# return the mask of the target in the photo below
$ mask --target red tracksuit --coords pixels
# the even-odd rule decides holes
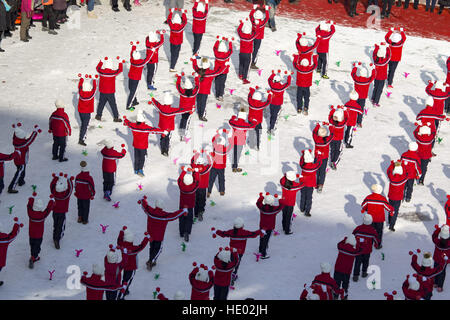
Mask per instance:
[[[360,254],[362,250],[357,243],[356,248],[350,244],[346,243],[346,238],[337,244],[338,254],[335,264],[334,271],[342,273],[348,275],[350,275],[352,271],[354,262],[356,256]]]
[[[334,112],[338,109],[332,109],[330,111],[328,119],[330,124],[334,127],[334,135],[332,140],[342,141],[344,138],[344,133],[345,129],[348,119],[349,116],[347,111],[345,109],[344,112],[344,118],[343,120],[339,122],[333,119]]]
[[[19,156],[19,153],[14,152],[10,154],[6,154],[0,153],[0,179],[3,179],[4,175],[4,162],[7,161],[13,160],[15,157]]]
[[[377,53],[379,49],[379,45],[375,44],[375,49],[373,53],[373,59],[376,69],[376,75],[375,79],[378,80],[385,80],[387,79],[388,71],[388,64],[391,59],[391,49],[388,47],[386,47],[386,57],[384,58],[379,58],[377,57]]]
[[[286,89],[290,86],[292,78],[290,74],[287,78],[287,80],[284,84],[280,82],[274,82],[273,79],[275,77],[275,73],[272,73],[268,80],[268,82],[272,96],[271,104],[273,105],[280,106],[283,104],[284,98],[284,93]]]
[[[320,38],[316,38],[316,40],[313,45],[309,46],[303,46],[300,44],[300,40],[303,34],[297,33],[296,48],[297,48],[300,61],[303,59],[308,59],[306,60],[310,61],[315,49],[319,46]]]
[[[116,291],[122,288],[122,284],[109,284],[105,281],[101,279],[102,277],[101,275],[93,274],[89,277],[87,277],[87,271],[80,279],[80,283],[86,286],[86,300],[103,300],[103,295],[104,291]]]
[[[173,24],[171,20],[174,13],[170,12],[167,19],[170,29],[170,36],[169,40],[172,45],[180,45],[184,42],[183,41],[184,30],[187,23],[187,18],[185,13],[181,13],[181,20],[182,20],[181,24]]]
[[[67,188],[65,191],[61,192],[57,192],[56,189],[56,184],[58,180],[58,176],[54,176],[52,182],[51,180],[50,189],[51,193],[54,197],[55,203],[53,208],[53,212],[56,213],[64,213],[68,212],[69,206],[70,197],[72,193],[73,189],[73,177],[67,179]]]
[[[136,49],[136,46],[132,46],[131,52],[130,55],[130,66],[128,74],[128,78],[134,80],[141,80],[142,72],[144,67],[151,59],[154,54],[151,50],[147,50],[146,56],[145,59],[134,59],[133,57],[133,53]]]
[[[204,12],[197,11],[198,2],[195,2],[193,7],[192,10],[193,17],[192,28],[192,32],[198,34],[204,34],[205,32],[207,17],[209,9],[209,7],[208,3],[204,3]]]
[[[314,159],[316,160],[312,163],[306,163],[304,160],[304,156],[302,153],[299,163],[302,170],[303,181],[304,183],[304,187],[311,187],[315,188],[317,185],[317,171],[320,167],[322,163],[322,161],[317,158]]]
[[[260,223],[259,225],[260,229],[265,230],[274,230],[276,225],[276,217],[279,212],[283,209],[285,205],[283,199],[279,199],[279,205],[275,206],[263,205],[263,201],[264,197],[261,193],[260,196],[256,204],[260,212]]]
[[[357,122],[357,119],[358,115],[363,113],[363,107],[359,105],[356,101],[357,100],[350,100],[344,105],[349,116],[348,115],[348,120],[346,124],[348,126],[356,126]]]
[[[180,210],[182,208],[194,208],[195,204],[196,192],[199,186],[199,174],[196,172],[194,172],[193,177],[193,183],[189,185],[184,184],[183,179],[186,174],[186,171],[183,171],[178,179],[178,184],[180,191],[179,206]]]
[[[335,32],[335,28],[333,24],[330,27],[330,31],[320,30],[320,26],[319,26],[315,29],[316,35],[321,37],[319,43],[317,47],[317,53],[328,53],[329,49],[329,42],[331,38]]]
[[[94,105],[95,95],[97,88],[97,81],[93,79],[92,86],[92,90],[90,91],[83,91],[82,87],[83,85],[84,79],[80,78],[78,86],[79,99],[78,102],[78,112],[81,113],[93,113],[94,111]]]
[[[317,275],[312,282],[312,285],[317,285],[321,286],[325,284],[328,297],[328,300],[333,300],[333,294],[336,295],[343,295],[344,290],[339,288],[335,280],[331,277],[330,273],[322,273],[318,275]]]
[[[425,125],[428,121],[429,122],[431,127],[435,127],[435,120],[442,121],[446,119],[446,116],[441,113],[437,113],[437,111],[435,107],[431,106],[426,106],[426,108],[422,109],[416,117],[417,122],[419,119]]]
[[[200,77],[200,88],[199,93],[209,95],[211,91],[212,81],[213,83],[214,78],[222,73],[224,69],[218,65],[216,65],[214,70],[210,69],[207,69],[204,74],[202,80],[202,77]],[[197,59],[191,59],[193,63],[193,68],[198,74],[200,69],[197,64]]]
[[[333,298],[332,296],[328,296],[328,292],[323,291],[321,286],[316,284],[314,285],[310,285],[309,288],[305,288],[302,292],[300,296],[300,300],[308,300],[307,298],[310,293],[315,294],[316,294],[319,296],[319,300],[323,300],[324,301],[329,300],[333,300]]]
[[[186,94],[186,90],[181,87],[181,79],[182,77],[176,74],[177,78],[176,87],[180,95],[179,102],[179,107],[185,112],[189,112],[191,115],[195,110],[196,98],[200,88],[199,80],[199,76],[195,77],[195,85],[192,90],[192,95],[188,96]]]
[[[250,90],[248,96],[249,111],[248,118],[250,121],[254,120],[257,124],[261,124],[263,119],[263,112],[265,108],[271,104],[272,94],[269,94],[266,100],[267,101],[261,101],[253,99],[253,96],[255,92],[255,88],[250,88]]]
[[[425,90],[427,94],[431,96],[433,98],[434,102],[433,106],[436,110],[436,114],[440,115],[444,113],[445,101],[447,99],[450,97],[450,86],[446,87],[446,91],[444,91],[440,89],[432,89],[433,85],[435,85],[436,81],[434,82],[429,82]]]
[[[213,50],[215,58],[215,62],[214,69],[221,69],[225,68],[222,74],[228,74],[229,70],[229,65],[225,67],[225,63],[229,62],[230,60],[231,54],[233,53],[233,49],[232,42],[230,41],[228,42],[229,46],[227,52],[222,52],[218,51],[218,49],[220,42],[221,41],[217,40],[214,45]]]
[[[409,282],[407,278],[403,283],[402,286],[402,290],[405,297],[405,300],[421,300],[425,297],[426,293],[424,292],[423,288],[419,287],[419,291],[418,289],[417,291],[409,289]]]
[[[406,170],[408,174],[409,179],[418,179],[422,173],[421,170],[420,164],[421,160],[417,151],[412,151],[408,150],[401,155],[401,159],[403,162],[407,162],[406,166]]]
[[[373,69],[371,74],[370,77],[367,77],[357,76],[357,68],[358,67],[354,66],[351,73],[352,78],[354,82],[354,88],[357,93],[358,93],[359,97],[359,99],[367,99],[370,85],[374,80],[376,76],[376,69]]]
[[[10,243],[15,239],[18,234],[20,230],[20,225],[17,223],[15,223],[12,230],[9,234],[0,232],[0,268],[2,268],[6,265],[7,251]]]
[[[240,53],[245,53],[249,54],[253,53],[253,41],[257,36],[258,35],[255,29],[253,27],[252,29],[252,33],[250,34],[245,34],[242,32],[243,22],[241,22],[237,30],[238,35],[240,38]]]
[[[251,238],[255,238],[262,235],[261,230],[251,231],[247,230],[243,228],[234,228],[226,231],[216,230],[216,234],[221,237],[226,237],[230,238],[229,247],[236,249],[238,254],[244,254],[246,248],[247,240]]]
[[[159,31],[156,31],[156,33],[160,35],[160,40],[157,42],[151,42],[150,43],[148,35],[146,38],[146,41],[147,57],[151,49],[154,53],[151,57],[150,61],[148,63],[150,64],[154,64],[159,62],[159,48],[163,45],[164,41],[164,35],[159,33]]]
[[[439,264],[435,267],[424,267],[418,264],[417,262],[418,258],[416,254],[413,254],[412,257],[411,265],[412,267],[418,275],[418,278],[417,276],[419,282],[424,285],[424,288],[426,292],[430,293],[433,291],[434,277],[440,273],[442,272],[446,265],[446,262],[444,263]]]
[[[123,158],[126,154],[126,150],[122,148],[121,153],[113,149],[115,148],[108,148],[105,146],[101,151],[102,157],[103,155],[102,167],[102,171],[105,172],[111,173],[115,173],[117,169],[117,164],[118,160]]]
[[[102,68],[103,63],[104,62],[100,61],[97,66],[96,69],[99,74],[100,79],[99,82],[99,92],[101,93],[108,94],[115,93],[115,84],[116,76],[118,76],[123,70],[123,64],[121,63],[120,62],[117,70],[107,69]]]
[[[143,122],[139,124],[132,122],[125,118],[123,123],[132,130],[133,138],[133,147],[139,149],[147,149],[148,147],[148,137],[150,133],[162,133],[164,130],[157,128],[152,127],[148,125]]]
[[[450,239],[440,239],[439,234],[442,228],[437,227],[435,231],[433,232],[432,236],[432,240],[435,246],[435,248],[433,256],[433,260],[440,265],[446,263],[444,256],[450,257]]]
[[[159,129],[163,130],[164,131],[173,131],[175,127],[175,116],[178,114],[184,113],[186,111],[181,108],[174,108],[170,105],[163,105],[158,102],[155,98],[152,98],[152,105],[158,110],[159,114],[159,121],[158,125]]]
[[[124,232],[125,231],[121,230],[118,237],[117,241],[117,245],[119,246],[127,249],[127,252],[122,255],[126,257],[126,263],[124,267],[125,272],[126,271],[130,271],[138,269],[137,268],[137,254],[144,249],[149,241],[149,237],[144,237],[140,245],[135,245],[131,242],[127,242],[123,240],[124,236]]]
[[[226,169],[227,153],[231,150],[232,146],[232,143],[224,144],[225,145],[218,144],[216,140],[220,137],[220,134],[217,134],[213,137],[212,142],[213,150],[214,150],[211,154],[211,156],[213,160],[213,168],[218,169]],[[224,130],[225,134],[227,132],[225,128]]]
[[[195,267],[191,272],[189,275],[189,280],[192,287],[191,296],[190,300],[209,300],[209,292],[214,283],[214,272],[211,270],[208,271],[209,280],[208,282],[204,282],[199,280],[196,280],[195,277],[199,270],[199,267]]]
[[[229,287],[231,280],[231,274],[239,260],[239,258],[237,252],[231,252],[231,261],[227,263],[224,262],[220,260],[217,256],[217,254],[214,258],[214,264],[216,268],[214,276],[214,285],[225,287]]]
[[[286,176],[283,176],[280,180],[280,184],[282,188],[282,195],[283,203],[287,206],[295,206],[296,202],[297,192],[301,190],[303,188],[304,184],[303,180],[301,178],[299,182],[293,181],[292,182],[292,186],[290,189],[286,188],[286,184],[287,180]]]
[[[406,167],[401,161],[402,165],[401,166],[403,169],[403,174],[399,175],[400,174],[393,174],[394,167],[394,163],[392,160],[391,164],[387,170],[388,180],[389,178],[390,183],[389,187],[388,198],[391,200],[403,200],[404,196],[404,191],[405,185],[408,179],[409,179]]]
[[[45,220],[52,211],[55,202],[52,200],[49,201],[47,207],[42,211],[33,211],[34,198],[30,197],[28,201],[27,207],[27,211],[29,219],[29,237],[35,239],[39,239],[43,238]]]
[[[318,56],[316,55],[313,56],[313,65],[309,66],[305,66],[307,67],[301,65],[301,60],[299,60],[299,56],[295,54],[294,56],[293,65],[296,70],[297,70],[297,74],[296,85],[299,87],[311,87],[312,84],[313,72],[317,67],[318,60]]]
[[[380,242],[378,234],[373,226],[369,225],[365,225],[364,224],[357,226],[352,233],[355,237],[357,241],[362,249],[361,254],[371,254],[372,250],[372,246],[375,246],[375,248],[378,248]]]
[[[253,28],[254,29],[256,30],[256,39],[264,39],[264,30],[266,25],[269,20],[269,10],[265,10],[265,15],[264,20],[260,20],[260,24],[256,24],[256,21],[254,17],[254,13],[256,12],[256,9],[252,9],[249,15]]]
[[[13,138],[13,145],[15,149],[15,151],[19,156],[15,157],[14,160],[14,165],[19,166],[27,164],[28,160],[28,153],[30,145],[33,143],[37,136],[38,132],[37,130],[33,131],[29,138],[19,139],[14,133]]]
[[[105,278],[105,282],[108,284],[115,284],[120,285],[122,281],[122,270],[125,268],[127,256],[122,252],[122,260],[118,263],[112,263],[108,262],[107,256],[105,256],[104,261],[104,265],[105,269],[104,274]],[[118,250],[120,249],[115,249]]]
[[[56,137],[65,137],[69,135],[70,137],[71,133],[71,128],[69,118],[67,114],[66,112],[65,114],[64,108],[57,108],[57,110],[53,112],[49,119],[49,132],[50,132]]]
[[[76,176],[75,181],[75,196],[79,199],[84,200],[88,200],[95,196],[95,185],[93,179],[90,175],[89,172],[81,172]]]
[[[430,159],[432,156],[432,143],[434,139],[436,134],[436,130],[432,127],[431,128],[431,134],[429,135],[420,135],[418,134],[420,127],[421,126],[417,126],[413,133],[414,136],[418,145],[418,153],[420,158],[423,159]]]
[[[402,31],[400,32],[401,36],[401,41],[397,43],[393,43],[390,39],[390,37],[393,33],[394,32],[390,30],[385,36],[385,39],[389,46],[392,52],[392,56],[391,61],[401,61],[402,55],[402,49],[404,44],[406,40],[406,36],[404,32]]]
[[[385,210],[390,213],[394,213],[394,208],[390,205],[388,201],[382,194],[372,193],[366,197],[363,201],[361,205],[362,208],[361,213],[366,212],[372,216],[374,223],[383,222],[385,221]]]
[[[194,170],[196,168],[198,169],[199,179],[199,184],[198,188],[200,189],[204,189],[208,188],[210,172],[211,170],[213,161],[211,156],[208,154],[206,154],[207,162],[207,164],[196,164],[197,159],[201,155],[197,151],[191,159],[191,166]]]
[[[315,153],[315,157],[319,160],[328,159],[329,155],[329,149],[330,144],[333,139],[334,135],[334,130],[335,130],[333,126],[328,127],[329,131],[329,135],[325,136],[326,137],[321,137],[318,135],[318,131],[320,127],[320,123],[317,123],[313,131],[313,138],[315,145],[314,151]]]
[[[242,146],[246,144],[246,137],[247,131],[255,128],[257,124],[256,122],[249,119],[249,122],[234,115],[229,121],[229,125],[233,128],[233,135],[231,139],[232,144],[235,145],[240,145]]]

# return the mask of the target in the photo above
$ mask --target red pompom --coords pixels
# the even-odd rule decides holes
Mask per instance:
[[[130,45],[133,45],[133,41],[130,41]]]
[[[52,177],[55,177],[56,176],[55,173],[52,173]]]
[[[108,60],[108,57],[105,57],[104,60]]]
[[[259,88],[259,86],[256,86],[255,89],[258,90]]]
[[[74,176],[72,176],[71,175],[70,180],[74,180]]]
[[[278,198],[278,194],[276,194],[275,193],[274,198]]]
[[[216,229],[213,227],[212,226],[211,231],[214,231]]]
[[[125,146],[125,144],[121,144],[121,147],[124,148]]]
[[[217,268],[214,266],[213,265],[211,269],[214,270]]]
[[[398,292],[394,290],[392,293],[394,295],[398,294],[396,293]]]
[[[95,78],[98,78],[98,75],[95,75]]]
[[[88,273],[89,272],[84,271],[83,274],[84,275],[86,276]]]
[[[217,237],[216,234],[213,234],[212,237],[215,238]]]
[[[117,58],[118,61],[120,58],[120,56],[115,57]]]
[[[19,122],[18,124],[17,122],[17,126],[20,127],[23,125]]]
[[[413,252],[411,251],[409,251],[409,255],[413,255]]]
[[[90,80],[92,77],[92,75],[89,75]]]
[[[88,78],[88,76],[89,75],[85,74],[85,78]]]
[[[137,41],[136,44],[139,44],[139,41]]]
[[[127,226],[123,226],[122,230],[126,230],[127,228]]]
[[[113,247],[112,243],[111,245],[110,243],[109,248],[112,249]]]
[[[68,175],[66,174],[64,174],[64,176],[66,179]]]
[[[160,288],[158,286],[156,289],[157,292],[160,292]]]
[[[420,253],[422,251],[419,249],[417,249],[417,252]]]
[[[220,38],[218,34],[216,37],[218,40]]]
[[[230,251],[230,249],[231,248],[227,247],[226,246],[225,251]]]
[[[196,267],[197,265],[197,263],[195,262],[193,262],[193,266]]]
[[[16,223],[18,220],[18,218],[16,217],[13,219]]]
[[[32,196],[36,197],[34,196],[37,196],[37,194],[38,193],[34,192],[33,191]]]
[[[140,204],[141,204],[141,200],[138,200],[137,203]]]
[[[278,70],[278,73],[281,73],[281,70]]]
[[[60,171],[59,176],[63,176],[63,173],[61,172]]]
[[[268,192],[266,192],[266,195],[270,195],[270,193]]]
[[[81,77],[82,76],[80,72],[78,75],[78,77]]]

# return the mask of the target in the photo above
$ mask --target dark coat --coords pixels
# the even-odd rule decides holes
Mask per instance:
[[[54,0],[53,5],[53,9],[56,10],[65,10],[67,8],[67,4],[66,0]]]
[[[7,29],[8,24],[7,21],[8,21],[6,9],[2,1],[0,1],[0,32],[6,31]]]

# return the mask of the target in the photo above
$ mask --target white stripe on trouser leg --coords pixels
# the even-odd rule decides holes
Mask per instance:
[[[335,164],[337,167],[337,165],[340,161],[343,148],[343,144],[341,140],[340,146],[338,159],[336,160]]]
[[[133,271],[130,278],[127,281],[127,285],[125,290],[125,294],[124,292],[121,296],[125,296],[126,291],[130,291],[128,290],[130,285],[130,284],[134,277],[136,271],[134,269]]]
[[[15,189],[18,183],[18,179],[19,180],[21,175],[24,170],[25,166],[23,165],[21,165],[16,177],[15,178],[13,186],[13,190]]]
[[[132,105],[133,104],[133,100],[135,99],[137,93],[138,85],[140,81],[139,80],[136,86],[135,91],[131,99],[130,98],[130,103],[125,107],[129,108],[131,104]]]
[[[348,139],[348,143],[350,146],[353,138],[354,127],[351,127]]]
[[[60,237],[60,240],[63,238],[65,229],[66,220],[65,218],[62,226],[61,229],[62,227],[62,229]],[[64,214],[65,216],[65,213]]]
[[[158,63],[155,63],[155,67],[152,79],[152,81],[151,85],[153,86],[153,85],[155,81],[154,81],[158,67]]]
[[[162,244],[163,242],[161,241],[160,247],[158,251],[158,252],[154,258],[153,257],[152,264],[154,261],[155,263],[161,253],[162,251]]]

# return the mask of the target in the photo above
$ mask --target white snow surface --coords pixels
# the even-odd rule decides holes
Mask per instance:
[[[239,46],[236,30],[239,21],[249,13],[211,7],[199,55],[213,57],[212,47],[217,35],[235,37],[234,49],[224,102],[217,108],[213,93],[208,97],[208,122],[202,124],[194,114],[190,126],[192,140],[180,143],[177,129],[172,135],[169,159],[160,154],[158,136],[151,135],[144,179],[133,174],[132,132],[121,124],[113,123],[109,107],[105,108],[102,123],[92,118],[85,148],[77,144],[79,120],[76,108],[78,73],[94,75],[99,58],[119,56],[129,61],[130,41],[139,41],[142,50],[149,31],[169,28],[163,23],[165,9],[162,5],[148,2],[130,12],[114,13],[108,5],[95,6],[99,19],[88,19],[85,9],[81,10],[80,29],[70,29],[64,24],[56,37],[40,32],[40,23],[30,30],[33,40],[26,44],[19,41],[17,32],[1,44],[8,51],[0,56],[1,153],[11,152],[12,123],[20,121],[29,134],[36,123],[44,130],[31,147],[25,185],[16,194],[7,194],[7,186],[1,195],[0,218],[5,233],[11,230],[14,215],[26,225],[9,248],[6,267],[0,272],[0,279],[6,281],[0,289],[0,299],[85,299],[85,287],[70,290],[66,286],[68,265],[77,265],[91,274],[93,263],[102,263],[110,243],[115,244],[120,230],[125,224],[135,233],[135,244],[143,239],[147,219],[137,202],[145,193],[153,205],[156,198],[163,199],[171,212],[178,209],[179,190],[176,183],[181,165],[189,163],[193,150],[209,143],[217,128],[228,128],[228,120],[239,102],[245,104],[249,86],[242,85],[236,74]],[[385,173],[390,160],[397,160],[413,138],[415,116],[423,107],[427,96],[424,90],[428,80],[445,80],[445,61],[450,51],[448,42],[409,36],[404,47],[402,60],[397,69],[391,96],[387,99],[385,87],[379,108],[375,108],[367,101],[368,114],[353,140],[354,149],[344,149],[337,171],[329,170],[322,194],[313,194],[312,217],[306,218],[294,207],[293,235],[287,236],[282,233],[280,212],[277,219],[278,236],[272,236],[269,245],[270,259],[257,262],[253,253],[258,251],[258,239],[250,239],[239,270],[239,277],[234,290],[230,290],[229,299],[298,299],[305,283],[309,284],[320,269],[320,262],[329,262],[333,267],[337,256],[336,244],[363,222],[359,204],[370,192],[370,184],[379,182],[387,195],[389,183]],[[211,238],[210,227],[225,230],[232,228],[234,219],[239,216],[245,220],[245,229],[256,230],[259,226],[259,212],[255,205],[260,192],[282,193],[278,182],[284,172],[298,169],[300,150],[314,147],[311,131],[317,121],[327,121],[330,105],[345,104],[353,85],[350,73],[353,61],[370,61],[373,45],[385,40],[383,31],[342,27],[338,24],[330,45],[328,74],[331,78],[312,85],[309,116],[295,115],[295,76],[285,98],[274,139],[269,141],[266,133],[267,119],[263,123],[261,152],[255,150],[255,132],[249,132],[249,145],[242,154],[241,165],[248,175],[232,173],[230,157],[226,171],[226,196],[220,197],[216,186],[207,202],[204,221],[195,223],[186,251],[182,253],[177,221],[169,223],[158,262],[150,273],[145,267],[148,256],[148,247],[139,254],[139,268],[131,285],[129,299],[152,299],[156,286],[171,299],[178,289],[190,297],[191,288],[188,279],[194,261],[211,266],[219,247],[228,246],[228,238]],[[373,250],[370,263],[381,268],[381,290],[368,289],[365,279],[350,283],[349,299],[384,299],[383,292],[396,290],[401,294],[401,286],[407,274],[413,274],[408,250],[434,251],[431,236],[435,224],[445,224],[444,204],[450,188],[449,122],[443,122],[439,135],[444,140],[433,149],[436,154],[429,166],[424,186],[416,186],[410,204],[402,203],[395,233],[385,229],[382,250]],[[37,185],[38,196],[47,200],[52,173],[78,174],[80,160],[88,160],[96,185],[96,197],[92,204],[88,225],[77,224],[76,198],[72,195],[60,251],[54,248],[52,238],[53,221],[50,215],[46,220],[40,260],[32,270],[28,269],[29,247],[26,201],[32,192],[31,185]],[[257,64],[263,70],[260,77],[256,71],[249,71],[251,85],[268,88],[267,79],[272,69],[293,70],[291,63],[296,33],[305,31],[312,36],[318,22],[277,17],[277,33],[266,29]],[[112,138],[117,149],[125,142],[128,154],[119,162],[113,201],[121,201],[118,210],[103,199],[100,147],[95,144],[105,138]],[[70,160],[62,164],[51,160],[52,137],[47,132],[48,120],[57,98],[64,100],[73,128],[72,136],[68,138],[67,156]],[[178,96],[168,64],[169,43],[168,34],[159,54],[160,61],[156,75],[156,98],[162,101],[164,89]],[[191,74],[191,64],[186,64],[192,53],[191,4],[187,2],[189,20],[176,69]],[[116,96],[120,114],[134,119],[136,112],[124,111],[128,89],[127,68],[116,80]],[[147,104],[149,93],[145,87],[145,70],[136,96],[152,125],[157,126],[158,115],[155,109]],[[9,184],[15,171],[13,164],[9,161],[5,166],[5,186]],[[442,293],[434,292],[433,299],[449,299],[448,280]],[[430,219],[412,219],[417,213]],[[75,249],[83,249],[80,257],[76,258]],[[104,235],[100,224],[109,225]],[[13,206],[13,215],[8,215],[8,207]],[[49,270],[56,270],[50,282]],[[283,50],[279,57],[274,50]],[[236,89],[231,96],[228,89]],[[406,79],[403,72],[411,73]],[[86,148],[87,156],[81,154]]]

